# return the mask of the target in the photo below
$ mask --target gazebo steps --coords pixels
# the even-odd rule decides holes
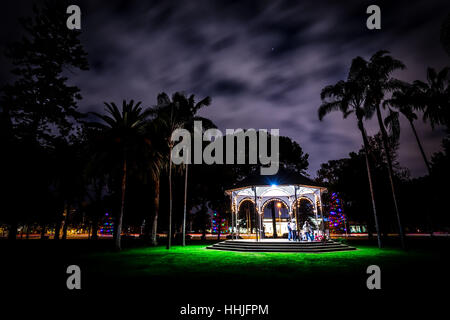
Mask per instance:
[[[322,242],[300,242],[276,241],[264,240],[260,242],[253,241],[227,240],[207,247],[207,249],[248,252],[295,252],[316,253],[329,252],[342,251],[355,250],[356,248],[337,242],[332,241]]]
[[[282,240],[263,239],[263,240],[257,242],[257,241],[253,239],[249,240],[228,240],[217,243],[235,245],[239,244],[240,245],[252,245],[256,246],[261,245],[279,245],[283,246],[287,245],[291,246],[295,245],[296,246],[300,246],[331,245],[340,245],[341,243],[336,241],[330,240],[325,242],[319,241],[310,241],[312,242],[304,241],[289,241],[284,239]]]

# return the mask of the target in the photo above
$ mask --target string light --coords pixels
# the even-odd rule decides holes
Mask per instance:
[[[100,233],[103,234],[113,234],[114,228],[114,224],[113,220],[109,215],[107,212],[103,218],[103,222],[104,221],[101,228],[100,229]]]
[[[329,212],[329,228],[331,233],[343,233],[347,231],[346,229],[345,220],[346,222],[345,216],[342,210],[341,200],[339,198],[337,193],[332,193],[331,200],[331,208]]]
[[[221,220],[217,215],[217,213],[218,212],[214,211],[212,220],[212,233],[226,233],[227,227],[225,221],[226,223],[226,219],[222,218]]]

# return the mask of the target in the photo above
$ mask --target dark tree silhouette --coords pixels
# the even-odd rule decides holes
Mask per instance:
[[[446,18],[444,20],[441,27],[440,36],[440,40],[443,47],[447,54],[450,56],[450,14],[448,14]]]
[[[119,110],[115,103],[105,103],[107,115],[93,113],[105,123],[93,123],[91,124],[103,129],[104,141],[108,147],[100,151],[110,153],[115,158],[122,162],[121,195],[121,199],[120,212],[117,220],[115,232],[115,248],[121,251],[121,237],[122,227],[125,205],[125,200],[129,163],[137,159],[139,152],[143,146],[151,144],[145,136],[145,127],[147,118],[151,115],[152,110],[143,110],[140,106],[141,102],[136,103],[132,100],[128,103],[124,100],[122,106],[122,110]]]
[[[165,138],[168,145],[169,157],[169,178],[169,219],[168,234],[167,249],[170,249],[173,235],[172,232],[172,212],[173,208],[172,189],[172,162],[171,155],[173,147],[173,143],[171,139],[172,132],[176,129],[190,127],[196,119],[206,123],[212,122],[210,120],[196,116],[196,113],[203,107],[210,105],[211,99],[207,97],[197,102],[195,100],[195,96],[191,94],[188,98],[183,92],[177,92],[172,95],[172,99],[165,93],[159,94],[157,98],[158,103],[155,109],[162,132],[162,136]],[[156,224],[157,220],[153,222]]]
[[[449,109],[450,101],[450,67],[446,67],[438,72],[432,68],[427,68],[427,83],[419,80],[414,81],[414,85],[419,91],[417,99],[419,106],[423,112],[423,118],[425,121],[429,121],[433,129],[437,125],[443,125],[449,128],[450,126],[450,107]]]
[[[411,85],[406,85],[392,93],[392,97],[389,99],[384,101],[384,106],[388,105],[399,111],[390,110],[389,116],[385,118],[384,123],[390,130],[393,136],[396,137],[400,134],[400,126],[398,118],[398,114],[401,113],[409,122],[427,169],[429,175],[431,170],[430,165],[418,136],[414,123],[415,120],[417,120],[417,116],[414,110],[417,109],[417,101],[418,91],[416,87]]]
[[[77,101],[82,98],[77,87],[68,85],[65,74],[88,69],[87,55],[79,41],[80,31],[67,29],[64,2],[46,2],[42,7],[33,6],[34,17],[21,19],[21,24],[25,31],[22,39],[9,45],[5,55],[11,60],[13,67],[14,82],[1,87],[0,107],[0,138],[5,149],[10,151],[1,157],[1,168],[7,168],[4,177],[5,192],[0,192],[11,224],[9,235],[11,239],[15,238],[18,219],[23,218],[31,212],[39,210],[42,217],[45,212],[62,210],[61,204],[55,205],[62,197],[70,195],[55,189],[55,185],[64,180],[57,170],[48,165],[57,154],[56,148],[65,148],[64,144],[70,145],[76,133],[74,129],[76,122],[81,116],[77,109]],[[18,197],[34,199],[35,209],[27,208],[27,204],[18,202]],[[38,205],[44,198],[55,204],[53,208]],[[62,199],[67,203],[71,199]]]
[[[318,114],[321,121],[326,114],[335,111],[342,111],[344,118],[353,113],[356,115],[358,128],[362,136],[365,153],[366,171],[367,171],[369,187],[372,203],[372,208],[379,247],[382,248],[381,235],[379,226],[374,194],[373,181],[369,159],[369,144],[366,131],[363,122],[364,118],[370,117],[374,110],[366,104],[367,88],[365,81],[364,65],[366,64],[363,58],[358,57],[353,60],[348,74],[347,81],[340,81],[334,85],[331,85],[324,88],[321,93],[322,104],[319,108]]]
[[[66,137],[73,131],[73,119],[78,119],[82,116],[76,109],[76,103],[81,97],[78,87],[67,85],[68,79],[65,75],[68,71],[72,73],[78,70],[88,70],[87,54],[79,41],[80,31],[76,30],[69,30],[66,26],[65,6],[63,2],[46,3],[40,10],[37,6],[33,7],[34,18],[25,18],[20,21],[27,34],[20,41],[11,44],[6,51],[6,56],[11,59],[13,66],[12,73],[17,76],[13,84],[3,87],[2,105],[2,119],[7,128],[14,127],[16,133],[46,143],[55,135],[56,127],[60,135]]]
[[[392,160],[389,151],[391,147],[389,141],[389,137],[385,128],[381,111],[382,103],[386,92],[391,92],[401,87],[402,83],[398,80],[391,77],[391,75],[394,71],[404,69],[405,65],[399,60],[395,59],[389,55],[387,51],[381,50],[374,54],[363,68],[363,72],[365,75],[364,82],[367,86],[367,93],[365,102],[367,107],[375,109],[385,151],[388,172],[396,215],[401,243],[403,248],[406,247],[404,231],[402,226],[398,201],[394,184]]]

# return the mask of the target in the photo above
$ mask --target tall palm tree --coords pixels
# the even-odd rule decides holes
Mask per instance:
[[[190,128],[195,120],[200,120],[207,126],[213,123],[209,120],[195,115],[202,107],[210,105],[211,101],[210,97],[207,97],[198,102],[195,102],[195,96],[191,94],[188,98],[183,92],[177,92],[172,95],[172,99],[165,93],[160,93],[157,98],[156,112],[158,120],[162,123],[164,128],[163,133],[167,143],[169,152],[169,221],[168,234],[167,249],[170,249],[172,238],[172,205],[173,201],[172,192],[172,161],[171,157],[172,151],[174,145],[171,139],[172,132],[176,129],[181,128]],[[185,222],[183,222],[183,226],[185,227]]]
[[[357,122],[357,126],[362,136],[365,153],[365,159],[373,211],[379,249],[382,246],[381,237],[376,209],[373,185],[369,159],[369,144],[367,134],[363,122],[364,118],[371,115],[372,109],[366,107],[365,101],[366,93],[366,88],[363,77],[365,76],[363,72],[365,64],[364,60],[360,57],[353,59],[348,76],[347,81],[340,81],[333,85],[330,85],[322,89],[321,95],[322,103],[318,111],[319,119],[322,120],[324,116],[333,111],[341,111],[345,119],[352,113],[356,114]]]
[[[427,68],[427,82],[423,82],[418,80],[414,81],[414,86],[418,92],[416,100],[419,108],[423,112],[423,120],[431,122],[430,123],[433,130],[436,125],[445,125],[449,131],[450,125],[450,77],[449,79],[450,71],[450,67],[446,67],[438,72],[432,68]],[[430,212],[428,210],[429,227],[431,236],[432,235],[433,225]],[[434,202],[438,202],[438,200],[434,198]]]
[[[431,173],[431,168],[417,133],[414,123],[415,120],[417,120],[417,116],[414,110],[418,107],[416,105],[417,99],[417,87],[408,84],[393,92],[391,98],[383,102],[384,107],[389,106],[394,108],[399,111],[390,110],[389,116],[385,118],[384,123],[390,129],[394,136],[399,135],[400,125],[399,126],[398,116],[400,112],[409,122],[416,140],[418,146],[426,166],[429,174]]]
[[[450,102],[450,67],[446,67],[438,72],[432,68],[427,68],[427,83],[418,80],[414,81],[414,85],[419,91],[419,101],[420,107],[424,113],[422,118],[426,121],[429,121],[433,129],[437,125],[445,125],[450,128],[450,112],[449,108]]]
[[[146,120],[152,112],[149,109],[145,110],[140,107],[141,102],[134,104],[133,100],[127,103],[124,99],[122,105],[122,110],[119,109],[114,102],[108,103],[105,102],[105,106],[106,115],[92,113],[105,123],[94,123],[93,125],[103,129],[103,139],[107,144],[109,148],[105,151],[110,153],[122,161],[121,168],[122,173],[121,182],[121,204],[120,211],[116,227],[115,248],[121,251],[121,239],[122,225],[124,213],[127,179],[129,163],[137,153],[141,146],[146,144],[145,131]]]
[[[383,146],[385,153],[389,178],[390,182],[392,195],[398,224],[400,238],[402,247],[405,248],[405,238],[399,212],[398,204],[393,177],[393,168],[390,150],[389,137],[385,128],[381,111],[382,101],[384,98],[386,92],[391,92],[400,88],[403,84],[402,82],[391,77],[391,75],[394,71],[405,68],[405,65],[399,60],[393,58],[392,56],[388,55],[388,51],[381,50],[374,54],[367,63],[365,70],[367,87],[367,96],[365,100],[366,106],[369,110],[371,108],[375,109],[380,130],[382,136]]]
[[[157,232],[159,212],[160,186],[161,173],[166,169],[168,155],[166,139],[161,135],[161,131],[165,128],[161,127],[161,122],[157,117],[151,121],[149,121],[146,127],[146,133],[152,143],[152,147],[148,159],[148,172],[154,184],[154,195],[153,199],[154,203],[154,213],[152,218],[150,242],[152,246],[157,246]],[[153,111],[155,116],[157,114]]]
[[[185,243],[186,237],[186,218],[187,202],[187,198],[188,178],[188,163],[186,163],[185,166],[185,176],[184,195],[183,214],[182,234],[182,246],[184,246],[187,244]],[[188,156],[187,154],[187,158],[189,158],[189,150],[187,150]],[[219,234],[220,236],[220,231]]]

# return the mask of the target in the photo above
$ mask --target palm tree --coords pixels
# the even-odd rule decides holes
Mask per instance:
[[[393,178],[393,170],[392,161],[390,153],[390,147],[388,134],[384,125],[381,110],[381,103],[384,98],[386,92],[393,91],[399,88],[404,84],[398,80],[391,77],[391,73],[399,69],[405,69],[405,64],[389,55],[387,51],[381,50],[374,54],[367,63],[364,73],[367,86],[367,95],[365,100],[366,108],[369,109],[375,109],[380,130],[382,136],[383,146],[387,162],[387,166],[396,216],[398,225],[400,238],[402,247],[405,248],[405,239],[400,217],[400,216]]]
[[[419,99],[420,108],[424,111],[423,118],[425,121],[429,121],[433,129],[437,125],[445,125],[450,128],[450,112],[449,108],[450,102],[450,78],[449,80],[450,71],[450,67],[446,67],[437,73],[433,68],[427,68],[427,83],[418,80],[414,81],[414,85],[419,91]]]
[[[394,136],[398,136],[400,129],[398,118],[399,113],[405,116],[409,123],[411,127],[420,151],[426,166],[429,174],[431,173],[431,168],[419,138],[415,127],[414,122],[417,118],[417,114],[413,110],[417,108],[416,104],[417,94],[417,88],[411,85],[407,85],[402,87],[393,93],[391,98],[383,102],[384,107],[388,106],[392,107],[399,111],[394,111],[390,108],[390,113],[388,117],[385,118],[384,122],[386,126],[390,129]]]
[[[185,166],[185,176],[184,195],[183,215],[182,234],[182,246],[185,246],[186,234],[186,218],[187,202],[187,198],[188,178],[188,163],[186,163]],[[187,150],[187,157],[189,160],[189,150]],[[220,236],[220,231],[219,234]]]
[[[161,134],[161,130],[165,129],[161,127],[161,121],[157,118],[147,123],[146,129],[146,133],[152,144],[148,161],[148,171],[151,178],[154,183],[154,195],[153,199],[154,203],[154,209],[153,220],[151,226],[151,234],[150,239],[151,245],[156,246],[157,244],[157,231],[159,211],[160,187],[161,172],[166,169],[167,159],[168,157],[167,144],[164,138]]]
[[[360,57],[353,59],[348,76],[347,81],[340,81],[333,85],[330,85],[322,89],[321,95],[322,103],[318,111],[319,118],[321,122],[325,115],[333,111],[341,111],[345,119],[352,113],[356,114],[358,128],[362,136],[365,153],[365,160],[372,203],[372,207],[379,249],[382,246],[381,237],[376,209],[372,177],[369,160],[369,144],[367,134],[364,126],[363,119],[371,115],[372,110],[366,107],[365,101],[366,93],[366,87],[363,80],[364,75],[363,71],[366,62]]]
[[[165,93],[160,93],[157,98],[156,114],[158,119],[163,125],[165,129],[163,134],[167,142],[169,154],[169,221],[168,234],[167,249],[170,249],[172,237],[172,205],[173,201],[172,196],[172,161],[171,157],[174,144],[171,140],[171,136],[173,131],[178,128],[190,128],[193,124],[193,122],[198,120],[204,122],[203,125],[215,127],[210,120],[195,115],[202,107],[210,105],[211,101],[210,97],[207,97],[196,103],[194,94],[187,97],[183,92],[177,92],[172,95],[172,99]],[[185,220],[182,225],[185,229]]]
[[[146,120],[151,113],[151,110],[143,110],[141,106],[141,102],[134,104],[133,100],[127,103],[124,99],[121,112],[114,102],[108,103],[105,102],[105,107],[106,115],[92,113],[105,123],[94,123],[95,126],[103,129],[103,139],[110,147],[108,151],[121,160],[122,175],[121,180],[121,203],[120,212],[116,226],[115,248],[121,251],[121,235],[125,204],[125,199],[129,162],[133,160],[132,156],[135,156],[139,148],[146,143],[145,134],[145,130]]]

